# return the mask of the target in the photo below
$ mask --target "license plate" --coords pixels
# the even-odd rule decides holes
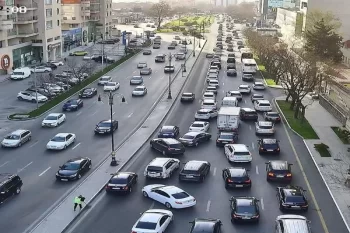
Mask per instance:
[[[250,217],[242,217],[242,219],[250,219]]]
[[[227,144],[229,142],[223,141],[222,142],[223,144]]]
[[[277,175],[278,178],[283,178],[285,176],[283,175]]]
[[[111,189],[116,190],[120,189],[122,188],[115,187]]]
[[[301,208],[298,206],[290,206],[293,208]]]
[[[272,149],[268,149],[267,151],[272,152],[273,150]]]
[[[61,181],[68,181],[68,179],[61,179]]]
[[[194,176],[187,175],[186,178],[193,178]]]
[[[236,187],[243,187],[243,185],[236,185]]]

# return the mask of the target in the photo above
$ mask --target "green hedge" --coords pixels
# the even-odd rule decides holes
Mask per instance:
[[[81,84],[73,86],[72,88],[58,96],[49,101],[42,105],[38,108],[28,113],[16,113],[9,116],[9,119],[23,119],[23,117],[16,117],[16,115],[27,115],[29,116],[25,119],[37,117],[54,107],[66,99],[78,92],[82,89],[95,81],[110,71],[118,66],[122,63],[135,55],[142,50],[138,50],[133,52],[122,58],[116,62],[106,67],[102,70],[96,73],[87,79],[81,82]]]

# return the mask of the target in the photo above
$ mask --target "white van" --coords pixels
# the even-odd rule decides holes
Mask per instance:
[[[147,178],[154,178],[165,179],[170,177],[172,173],[180,167],[180,160],[172,158],[155,158],[147,165],[144,172],[144,176]]]
[[[222,101],[222,106],[226,106],[237,107],[238,105],[238,101],[236,97],[224,97]]]
[[[31,73],[31,71],[29,67],[21,67],[23,68],[18,68],[13,71],[10,77],[13,80],[22,80],[30,77]]]
[[[217,88],[219,88],[219,81],[215,79],[210,79],[208,84],[209,86],[213,86]]]
[[[205,92],[203,95],[203,99],[211,99],[215,100],[216,98],[215,94],[212,92]]]
[[[272,111],[272,107],[271,103],[267,100],[258,100],[254,101],[254,107],[256,111],[260,111],[265,112]]]
[[[213,110],[217,109],[217,102],[215,100],[211,99],[204,99],[202,103],[202,104],[201,108],[205,109],[209,109]]]
[[[310,221],[303,217],[305,216],[288,214],[289,215],[281,215],[276,218],[275,224],[275,228],[274,233],[285,233],[290,232],[307,233],[311,233]]]

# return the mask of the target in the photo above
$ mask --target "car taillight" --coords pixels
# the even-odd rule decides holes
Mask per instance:
[[[174,202],[177,204],[184,204],[181,202]]]
[[[262,147],[260,147],[259,150],[262,151],[265,149]]]
[[[232,183],[233,181],[234,180],[228,179],[227,182]]]
[[[138,233],[134,231],[133,231],[130,233]]]
[[[127,186],[122,189],[127,190],[128,190],[128,186]]]
[[[275,149],[278,151],[280,151],[280,148]]]
[[[232,214],[232,217],[235,218],[239,218],[241,216],[234,214]]]
[[[106,184],[105,189],[110,189],[111,187],[107,185]]]
[[[245,183],[251,183],[251,182],[250,178],[249,180],[245,181]]]
[[[289,173],[285,176],[290,177],[292,177],[292,175],[293,174]]]
[[[268,175],[269,176],[274,176],[274,173],[269,172]]]

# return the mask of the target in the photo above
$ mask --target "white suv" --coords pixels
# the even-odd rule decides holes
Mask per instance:
[[[256,135],[273,135],[275,131],[273,122],[267,121],[259,121],[255,123],[256,127],[255,125],[256,131]]]
[[[36,97],[36,93],[34,92],[24,91],[22,91],[18,93],[17,98],[19,100],[27,101],[36,102],[37,99],[38,101],[39,102],[45,102],[49,99],[47,97],[38,93],[37,94],[37,98]]]
[[[202,109],[198,110],[195,114],[195,118],[196,122],[198,120],[204,120],[209,121],[209,120],[218,116],[218,112],[216,110],[206,109]]]
[[[261,111],[265,112],[272,111],[272,107],[270,102],[267,100],[258,100],[254,101],[254,107],[256,111]]]
[[[119,89],[120,87],[120,83],[116,82],[107,82],[104,86],[104,91],[115,91]]]
[[[244,163],[248,163],[252,161],[252,156],[247,146],[243,144],[226,144],[224,148],[225,154],[229,162]]]

